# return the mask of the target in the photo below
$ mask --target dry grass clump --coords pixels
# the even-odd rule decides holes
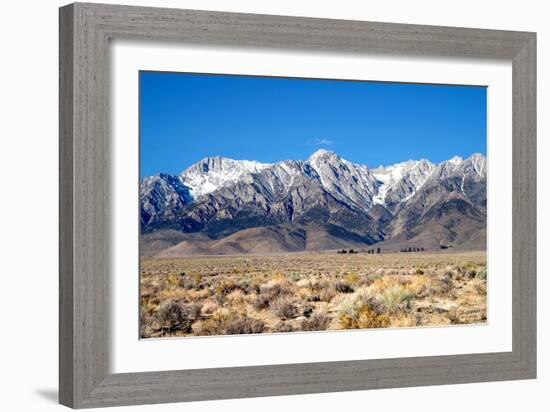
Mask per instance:
[[[193,257],[178,259],[141,259],[140,334],[145,338],[169,336],[216,335],[368,328],[403,327],[482,323],[487,321],[487,270],[485,252],[464,253],[372,254],[301,253],[271,256],[227,256]]]
[[[391,316],[390,323],[390,327],[412,327],[421,325],[421,318],[412,313],[403,312],[393,316]]]
[[[168,299],[160,304],[155,314],[155,329],[162,331],[167,331],[171,332],[180,331],[184,333],[190,332],[191,330],[192,321],[198,318],[201,310],[201,306],[197,304],[186,305],[177,299]]]
[[[265,324],[263,321],[251,318],[244,314],[240,314],[227,310],[221,309],[216,311],[210,319],[200,321],[193,325],[193,332],[197,335],[216,335],[239,334],[247,334],[262,333],[265,328]]]
[[[344,329],[373,328],[387,327],[389,324],[389,317],[383,313],[382,304],[380,300],[373,294],[371,288],[360,288],[357,292],[341,301],[338,314],[339,328]]]
[[[271,280],[266,284],[260,287],[258,292],[254,300],[254,307],[257,309],[264,309],[270,307],[272,302],[278,299],[289,295],[293,295],[292,286],[288,281]]]
[[[298,283],[298,285],[305,289],[306,293],[306,300],[313,302],[330,302],[335,296],[337,292],[335,288],[335,284],[330,282],[329,279],[321,278],[309,278]]]
[[[189,275],[185,273],[180,273],[179,278],[177,281],[180,287],[187,289],[201,289],[205,288],[209,286],[208,284],[203,282],[202,276],[198,273],[193,274]]]
[[[430,282],[429,294],[433,296],[444,296],[449,294],[453,290],[455,283],[451,274],[447,273],[437,277]],[[462,279],[461,277],[458,279]]]
[[[329,315],[322,313],[313,313],[310,317],[302,320],[300,330],[307,331],[317,331],[326,330],[332,319]]]
[[[270,302],[269,306],[272,312],[280,318],[283,319],[289,319],[296,318],[299,314],[299,309],[300,303],[296,298],[289,296],[280,296]]]
[[[364,305],[357,311],[355,317],[347,314],[341,314],[339,318],[340,325],[342,329],[378,328],[388,327],[390,324],[390,317],[386,314],[377,312],[367,305]]]
[[[478,295],[482,296],[486,296],[487,294],[487,286],[486,282],[479,282],[481,283],[476,283],[475,282],[474,287]]]
[[[361,279],[360,275],[356,272],[351,272],[347,274],[346,274],[344,278],[344,282],[348,283],[346,284],[356,285],[360,283],[362,279]]]
[[[476,277],[481,280],[487,280],[487,269],[485,268],[483,268],[476,273]]]
[[[335,290],[340,293],[352,293],[354,292],[354,288],[349,284],[346,282],[341,281],[337,281],[335,285]]]
[[[223,280],[218,283],[214,288],[215,294],[220,295],[227,295],[234,291],[238,287],[237,283],[233,280],[229,279],[225,280]]]
[[[220,308],[217,302],[213,299],[209,299],[205,300],[202,306],[201,313],[204,316],[209,316],[211,315]]]
[[[335,288],[333,287],[328,287],[322,290],[321,290],[317,296],[319,297],[319,302],[331,302],[334,297],[335,297],[337,292]]]
[[[410,307],[410,303],[412,295],[407,288],[401,285],[396,284],[389,287],[385,289],[381,292],[380,299],[385,308],[388,313],[394,313],[403,308],[403,306]]]
[[[273,327],[273,332],[281,333],[285,333],[292,332],[296,330],[290,322],[287,322],[283,321],[278,323]]]

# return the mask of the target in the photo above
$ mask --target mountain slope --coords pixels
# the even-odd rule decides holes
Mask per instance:
[[[277,225],[265,227],[257,227],[242,230],[217,240],[210,239],[203,235],[199,238],[188,238],[159,252],[154,256],[166,258],[201,254],[206,255],[231,254],[264,254],[329,250],[352,247],[359,248],[368,246],[368,240],[354,233],[333,225]]]
[[[191,203],[193,199],[189,191],[189,188],[184,185],[178,177],[166,174],[160,174],[158,175],[145,177],[140,183],[140,200],[141,210],[140,219],[142,227],[149,227],[153,228],[157,225],[163,225],[163,222],[171,220],[181,212],[187,204]]]
[[[186,169],[180,176],[163,174],[144,178],[141,183],[141,225],[143,234],[169,230],[181,233],[201,233],[207,237],[182,240],[181,250],[194,250],[198,253],[213,251],[250,251],[252,239],[263,249],[284,250],[307,249],[307,244],[286,243],[281,240],[287,238],[282,228],[298,227],[321,228],[329,241],[316,243],[327,248],[349,245],[367,245],[383,241],[397,243],[417,241],[433,248],[448,244],[458,246],[463,243],[478,244],[483,242],[483,236],[477,234],[485,228],[486,214],[486,158],[477,153],[464,160],[458,157],[436,164],[424,159],[417,161],[411,160],[390,166],[373,169],[347,161],[333,152],[319,150],[305,160],[289,160],[271,164],[217,157],[204,159]],[[344,231],[346,236],[328,236],[328,228],[333,231]],[[277,228],[248,232],[246,230],[270,227]],[[227,238],[240,233],[238,240]]]
[[[387,207],[392,208],[402,202],[407,200],[415,194],[418,189],[420,189],[432,174],[436,166],[432,163],[425,159],[417,161],[408,160],[410,161],[400,163],[387,167],[382,166],[373,170],[373,174],[380,183],[377,194],[374,199],[375,203],[384,205]]]
[[[204,158],[187,169],[180,175],[180,179],[189,189],[190,194],[194,198],[210,193],[230,183],[238,182],[250,173],[258,172],[270,166],[269,164],[263,164],[258,162],[245,160],[237,160],[216,156],[217,157]]]

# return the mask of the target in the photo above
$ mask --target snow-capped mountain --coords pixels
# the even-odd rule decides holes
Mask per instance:
[[[358,165],[341,158],[333,152],[321,149],[311,155],[307,161],[312,168],[317,174],[322,185],[325,190],[337,199],[362,209],[370,209],[374,203],[374,197],[379,190],[379,186],[375,176],[371,173],[366,165]]]
[[[274,193],[287,190],[292,186],[294,177],[300,174],[312,175],[316,177],[327,191],[337,198],[363,208],[370,208],[373,204],[373,194],[377,192],[378,183],[369,172],[367,165],[357,165],[341,158],[333,152],[321,149],[314,153],[305,161],[284,161],[273,164],[269,164],[246,160],[235,160],[218,156],[202,159],[181,173],[180,180],[189,190],[190,195],[195,199],[199,197],[213,192],[227,185],[241,181],[250,182],[254,179],[253,175],[261,175],[267,188],[271,189]]]
[[[262,170],[272,165],[253,161],[243,160],[235,160],[217,156],[205,158],[196,163],[181,173],[180,178],[183,184],[187,186],[192,197],[195,198],[212,192],[227,184],[236,182],[248,175]]]
[[[355,164],[328,150],[318,150],[305,160],[287,160],[271,164],[245,160],[235,160],[218,156],[202,159],[178,175],[163,174],[145,177],[141,182],[141,215],[142,231],[147,232],[169,228],[184,232],[204,232],[215,237],[224,236],[245,228],[283,224],[300,225],[321,224],[350,231],[368,243],[377,242],[411,229],[411,222],[415,222],[429,209],[452,199],[459,198],[483,214],[485,206],[486,158],[480,154],[475,154],[466,159],[455,157],[435,165],[427,159],[411,160],[370,170],[367,165]]]
[[[186,205],[192,202],[193,198],[187,186],[176,176],[165,174],[160,174],[153,176],[147,176],[141,180],[140,187],[141,222],[145,225],[155,221],[169,219],[181,212]]]
[[[417,161],[410,160],[387,167],[381,166],[373,170],[372,173],[379,182],[377,195],[373,198],[376,204],[387,205],[394,205],[407,200],[415,194],[417,190],[421,188],[433,172],[436,165],[425,159]]]

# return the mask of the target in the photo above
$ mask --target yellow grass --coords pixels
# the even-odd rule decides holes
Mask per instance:
[[[141,259],[141,332],[143,337],[282,332],[306,330],[331,330],[357,328],[403,327],[486,323],[486,303],[487,277],[485,252],[443,253],[392,253],[375,255],[363,254],[301,253],[264,256],[251,255],[235,256],[201,256],[176,259]]]

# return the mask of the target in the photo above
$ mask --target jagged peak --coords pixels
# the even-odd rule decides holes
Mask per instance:
[[[481,154],[483,153],[476,152],[469,156],[467,160],[476,159],[485,159],[485,155]]]
[[[483,176],[486,172],[486,158],[483,154],[479,153],[474,153],[467,159],[471,164],[476,173],[480,176]]]
[[[395,164],[372,169],[363,164],[352,163],[330,150],[318,149],[307,160],[286,160],[273,163],[264,163],[248,160],[237,160],[221,156],[205,157],[192,165],[179,175],[160,173],[156,175],[143,177],[141,183],[141,193],[144,197],[148,215],[161,216],[174,210],[179,210],[186,204],[197,201],[203,196],[238,183],[234,187],[238,190],[248,184],[260,185],[268,193],[280,195],[291,192],[292,188],[298,188],[310,181],[318,181],[324,190],[334,198],[354,208],[367,210],[378,203],[389,207],[406,202],[419,191],[428,180],[462,175],[475,172],[483,179],[486,175],[486,163],[485,156],[479,153],[472,154],[465,160],[461,157],[457,156],[436,165],[427,159],[408,160]]]
[[[455,156],[453,157],[446,162],[448,162],[454,165],[457,165],[463,162],[464,159],[460,156]]]
[[[149,183],[163,181],[175,181],[180,179],[177,175],[166,173],[161,172],[156,174],[142,177],[140,180],[143,183]]]
[[[386,166],[381,165],[376,168],[370,170],[375,174],[388,174],[390,173],[395,176],[399,176],[405,172],[421,166],[431,168],[435,166],[429,159],[422,158],[418,160],[409,159],[405,161]]]
[[[231,158],[220,156],[213,156],[211,157],[206,157],[193,164],[182,172],[181,175],[184,176],[194,172],[208,173],[212,171],[223,171],[226,169],[231,169],[233,170],[237,168],[243,169],[243,171],[256,171],[271,166],[271,164],[250,160],[236,160]]]
[[[336,158],[340,159],[340,156],[334,152],[329,150],[323,149],[319,149],[310,155],[310,156],[308,160],[315,160],[321,158]]]
[[[468,157],[464,158],[460,156],[455,156],[450,159],[444,161],[439,164],[444,165],[451,165],[453,169],[462,165],[466,163],[473,163],[471,164],[484,163],[486,160],[486,156],[478,152],[475,152]]]
[[[369,169],[365,164],[356,164],[342,158],[336,153],[330,150],[319,148],[305,161],[290,160],[273,163],[262,163],[251,160],[237,160],[222,156],[215,156],[205,157],[192,165],[178,175],[159,174],[157,178],[169,181],[173,179],[179,179],[190,191],[194,198],[212,192],[225,185],[248,179],[252,176],[270,168],[276,171],[280,167],[288,174],[297,174],[301,168],[306,173],[309,166],[316,173],[322,182],[323,186],[331,190],[335,188],[341,189],[340,177],[343,169],[355,183],[349,185],[349,192],[358,190],[352,186],[359,184],[367,197],[376,194],[381,196],[405,176],[413,180],[416,186],[420,187],[428,176],[437,166],[424,157],[418,160],[411,159],[387,166],[381,166],[375,169]],[[485,157],[479,153],[474,153],[466,161],[462,157],[456,156],[439,164],[443,173],[449,173],[462,167],[471,167],[481,176],[484,172]],[[151,183],[156,179],[151,177],[144,180]],[[377,202],[383,202],[382,198]]]

